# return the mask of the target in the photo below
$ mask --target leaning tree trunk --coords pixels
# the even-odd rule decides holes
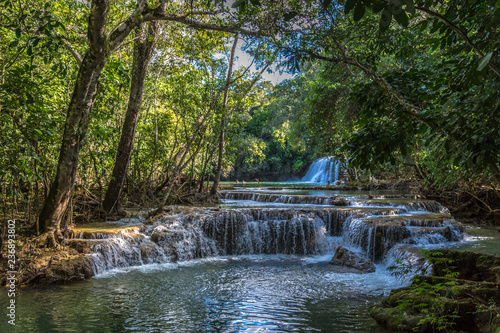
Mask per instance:
[[[127,110],[121,134],[115,163],[112,174],[103,203],[103,209],[108,213],[119,210],[119,202],[133,148],[138,118],[142,106],[144,86],[148,63],[153,53],[158,35],[158,22],[150,22],[148,25],[148,32],[145,31],[146,23],[141,24],[137,29],[136,38],[134,45],[131,85]]]
[[[208,30],[231,32],[235,32],[242,29],[232,26],[209,24],[195,20],[192,16],[217,15],[217,12],[197,12],[185,14],[171,13],[167,11],[166,1],[162,1],[153,9],[148,6],[148,2],[144,0],[137,0],[135,11],[108,33],[107,28],[107,16],[110,6],[110,0],[91,0],[87,34],[89,43],[89,49],[83,58],[77,77],[72,97],[67,110],[67,115],[55,178],[45,202],[39,217],[39,223],[43,233],[39,241],[40,245],[51,246],[57,245],[60,239],[60,224],[70,201],[77,171],[79,152],[88,127],[90,117],[97,91],[98,80],[103,68],[109,57],[119,47],[130,32],[144,22],[159,20],[174,21],[186,25]],[[246,34],[254,34],[248,30]]]
[[[78,74],[72,98],[69,105],[68,110],[55,179],[50,188],[50,190],[39,217],[39,224],[44,236],[41,243],[47,246],[54,246],[59,242],[61,235],[60,228],[60,224],[68,206],[71,197],[77,169],[79,154],[83,140],[87,131],[91,112],[96,96],[99,76],[105,63],[105,57],[100,54],[94,55],[90,51],[84,58]]]
[[[39,224],[43,233],[39,241],[41,246],[57,246],[62,237],[60,225],[71,198],[77,170],[79,154],[83,140],[87,131],[91,113],[98,89],[98,79],[109,56],[109,51],[107,47],[105,31],[109,2],[105,0],[96,0],[92,2],[88,23],[88,29],[89,49],[84,56],[78,72],[72,97],[68,107],[67,116],[61,146],[56,174],[48,195],[45,201],[39,217]]]
[[[219,147],[218,156],[217,170],[216,170],[214,182],[210,191],[210,195],[216,195],[218,186],[220,180],[222,169],[223,158],[224,150],[225,137],[226,117],[226,109],[228,97],[230,81],[232,73],[232,70],[236,47],[238,40],[238,36],[236,33],[233,44],[230,57],[226,83],[224,90],[224,93],[222,109],[222,117],[220,127]]]

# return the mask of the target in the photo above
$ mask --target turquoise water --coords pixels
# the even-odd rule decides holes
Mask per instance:
[[[457,243],[452,245],[451,249],[463,251],[472,251],[474,252],[500,256],[500,232],[498,227],[490,227],[468,226],[466,229],[468,235],[464,242]]]
[[[0,312],[3,318],[0,322],[0,332],[256,332],[389,332],[377,325],[368,314],[369,307],[378,302],[393,289],[403,285],[390,275],[384,264],[378,264],[376,273],[358,274],[347,269],[327,265],[333,253],[324,256],[256,255],[216,257],[175,263],[154,264],[111,270],[85,282],[40,288],[27,288],[19,290],[16,299],[16,327],[8,326],[5,314],[8,299],[5,291],[0,294]],[[500,254],[499,248],[500,234],[496,228],[469,227],[466,241],[432,246],[475,251],[492,254]],[[276,189],[289,183],[272,183],[272,188],[262,188],[264,183],[255,183],[258,192],[297,195],[322,195],[339,194],[347,196],[399,194],[391,191],[363,192],[359,191],[343,192],[333,189]],[[300,183],[293,183],[294,187],[305,187]],[[252,202],[255,208],[264,203]],[[285,204],[274,204],[284,208]]]
[[[2,321],[0,331],[32,332],[264,332],[388,332],[378,326],[367,314],[369,306],[380,300],[381,295],[389,292],[398,282],[383,273],[362,275],[337,271],[320,258],[252,256],[236,258],[225,257],[181,263],[138,267],[109,273],[82,283],[33,289],[23,289],[18,293],[17,324],[14,330]],[[2,294],[0,305],[5,308],[5,298]]]

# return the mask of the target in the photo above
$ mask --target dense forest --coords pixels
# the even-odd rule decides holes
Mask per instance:
[[[297,180],[316,157],[328,155],[339,156],[358,180],[384,178],[414,178],[437,190],[457,191],[466,196],[468,207],[492,219],[499,217],[500,181],[500,62],[499,58],[500,2],[493,0],[446,1],[424,0],[272,1],[196,2],[82,0],[34,1],[1,0],[0,12],[1,53],[0,117],[2,126],[0,171],[2,219],[16,218],[42,237],[41,244],[57,245],[67,224],[118,216],[123,206],[163,207],[171,203],[198,203],[214,200],[220,180]],[[269,71],[292,73],[294,77],[274,85],[262,77]],[[244,51],[251,60],[244,66],[235,60]]]
[[[234,1],[100,0],[0,0],[0,267],[0,285],[8,288],[7,296],[0,293],[0,305],[8,311],[9,323],[27,331],[237,331],[251,329],[281,331],[350,331],[354,320],[358,331],[382,332],[378,324],[397,331],[442,331],[497,332],[500,327],[500,261],[498,245],[500,220],[500,0],[238,0]],[[313,163],[323,160],[340,176],[317,184],[299,182]],[[39,289],[29,287],[91,279],[69,288]]]

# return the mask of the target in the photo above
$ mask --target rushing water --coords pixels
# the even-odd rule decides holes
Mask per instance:
[[[284,184],[270,184],[275,186],[263,188],[231,190],[223,193],[224,203],[217,209],[179,209],[151,224],[143,225],[141,219],[126,220],[113,224],[101,224],[77,230],[77,236],[94,244],[91,255],[97,276],[85,282],[66,285],[20,290],[17,296],[16,328],[7,325],[6,320],[0,321],[0,331],[37,332],[290,332],[385,332],[368,315],[368,308],[393,289],[406,284],[393,278],[386,269],[395,257],[413,254],[417,248],[449,247],[494,253],[500,233],[469,227],[469,235],[464,237],[463,228],[453,220],[446,209],[438,204],[412,195],[389,192],[340,192],[334,189],[305,189],[296,183],[293,187],[281,188]],[[377,268],[375,273],[359,274],[350,269],[328,265],[329,261],[338,245],[345,246],[363,256],[375,260]],[[3,293],[0,297],[0,306],[5,309],[8,299]]]
[[[339,178],[340,164],[335,158],[331,157],[321,157],[311,164],[306,175],[302,178],[302,182],[325,183],[329,182],[333,183]]]

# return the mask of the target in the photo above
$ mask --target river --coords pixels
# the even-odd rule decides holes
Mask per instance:
[[[340,191],[336,189],[311,187],[310,183],[260,184],[223,191],[223,204],[212,208],[176,208],[168,216],[145,226],[142,218],[125,219],[116,223],[98,224],[81,227],[76,234],[84,241],[93,242],[92,256],[97,276],[85,282],[38,288],[22,288],[17,295],[16,325],[14,329],[4,319],[0,323],[0,331],[33,332],[327,332],[387,332],[368,316],[368,308],[392,290],[408,283],[394,278],[386,268],[400,255],[412,257],[416,250],[444,247],[498,254],[499,233],[495,229],[468,227],[467,231],[448,214],[445,207],[414,195],[387,191],[378,192]],[[328,265],[337,246],[344,246],[376,262],[376,273],[360,274],[351,269]],[[0,305],[4,310],[8,300],[4,292],[0,297]]]

